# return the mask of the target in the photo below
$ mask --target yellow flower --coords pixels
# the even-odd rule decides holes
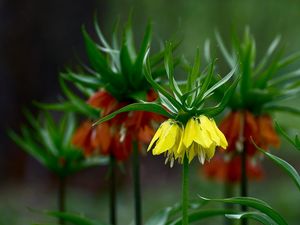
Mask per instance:
[[[172,167],[176,159],[182,160],[182,154],[179,154],[179,150],[182,146],[183,129],[179,122],[176,121],[172,119],[168,119],[168,120],[162,123],[157,131],[154,136],[147,150],[147,151],[152,150],[152,154],[154,155],[158,155],[164,153],[166,156],[166,164],[169,160],[170,162],[170,166]]]
[[[207,158],[208,161],[212,158],[215,152],[215,147],[220,146],[225,149],[228,144],[224,135],[218,128],[214,120],[210,119],[203,115],[197,117],[193,117],[188,121],[184,130],[183,138],[182,142],[185,148],[178,149],[178,154],[183,154],[181,151],[185,149],[185,151],[190,163],[194,157],[198,155],[199,161],[203,164]]]
[[[174,161],[178,159],[179,163],[182,163],[185,154],[188,158],[190,163],[196,155],[202,164],[207,160],[210,160],[214,155],[216,146],[220,146],[225,150],[228,144],[224,135],[218,128],[214,120],[210,119],[203,115],[197,117],[193,117],[189,119],[184,129],[180,122],[170,119],[162,123],[157,131],[154,136],[147,150],[152,150],[153,155],[158,155],[164,153],[166,156],[166,164],[169,160],[172,168]]]

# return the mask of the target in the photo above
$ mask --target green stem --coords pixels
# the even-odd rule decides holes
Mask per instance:
[[[248,195],[248,186],[247,169],[247,160],[247,150],[244,144],[243,149],[241,155],[241,189],[241,193],[240,193],[242,197],[247,197]],[[247,206],[243,205],[241,205],[241,210],[242,212],[246,212],[248,210]],[[243,225],[247,225],[248,224],[248,220],[245,218],[241,220],[241,224]]]
[[[110,194],[110,223],[111,225],[115,225],[117,224],[116,213],[116,176],[115,163],[115,159],[113,155],[111,155],[110,158]]]
[[[66,194],[66,180],[65,176],[59,176],[59,180],[58,195],[58,208],[60,212],[65,212],[66,210],[65,202]],[[64,225],[65,223],[64,219],[63,218],[59,218],[59,221],[58,221],[60,225]]]
[[[189,165],[187,156],[185,154],[183,162],[182,181],[182,225],[188,225],[189,223],[188,213],[189,199]]]
[[[134,194],[135,212],[135,224],[137,225],[141,225],[142,223],[142,212],[141,197],[140,178],[140,172],[139,155],[138,144],[135,140],[133,143],[133,161],[132,159],[133,166],[132,164],[133,171],[134,189]]]

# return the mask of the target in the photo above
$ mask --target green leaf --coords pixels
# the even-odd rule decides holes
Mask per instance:
[[[257,212],[245,212],[245,213],[227,214],[225,216],[230,219],[235,219],[239,220],[244,219],[252,219],[257,221],[263,224],[268,225],[275,225],[279,224],[275,222],[270,218],[264,214]]]
[[[213,107],[208,107],[202,110],[202,109],[199,110],[199,114],[209,115],[209,116],[213,117],[217,115],[223,111],[228,105],[228,103],[233,95],[235,91],[237,85],[238,85],[240,77],[238,77],[226,90],[222,98],[222,99],[219,104]]]
[[[293,141],[285,131],[281,128],[277,122],[275,122],[275,128],[278,133],[279,133],[289,142],[298,150],[300,151],[300,145],[299,141],[298,136],[295,137],[295,141]]]
[[[219,33],[218,32],[217,30],[215,33],[217,42],[223,55],[231,68],[234,68],[235,64],[235,60],[234,59],[229,53]]]
[[[144,60],[146,56],[147,52],[150,47],[152,35],[152,24],[149,22],[146,28],[146,29],[141,46],[134,65],[133,72],[133,77],[131,78],[133,82],[132,82],[135,87],[135,88],[139,88],[140,82],[143,78],[143,72]]]
[[[254,75],[256,75],[261,72],[262,68],[263,69],[270,58],[271,56],[277,48],[278,44],[279,45],[281,38],[280,36],[277,36],[271,43],[265,55],[262,59],[257,67],[258,68],[254,71]]]
[[[204,57],[207,62],[210,62],[211,60],[210,45],[210,40],[208,39],[206,39],[204,45]]]
[[[165,67],[167,76],[168,76],[169,82],[170,87],[174,94],[179,100],[182,95],[182,93],[176,82],[174,78],[174,67],[172,55],[172,44],[168,42],[167,44],[166,51],[165,55],[164,62]]]
[[[196,97],[194,103],[193,101],[193,106],[194,104],[197,108],[202,102],[203,98],[203,96],[208,89],[211,83],[213,76],[215,61],[215,59],[212,63],[211,61],[209,72],[208,70],[208,73],[205,78],[202,85],[201,84],[201,89],[199,94]]]
[[[161,93],[168,101],[172,103],[172,104],[177,110],[178,112],[182,107],[182,105],[166,90],[154,80],[151,74],[151,70],[150,65],[149,58],[147,58],[147,53],[144,61],[145,65],[145,77],[152,87],[155,90],[159,93]]]
[[[94,89],[95,91],[97,90],[104,85],[99,78],[85,75],[81,74],[77,74],[72,72],[72,71],[69,70],[65,73],[61,73],[61,75],[63,78],[73,82],[74,83],[78,83],[87,87]]]
[[[43,165],[47,166],[47,155],[37,146],[27,139],[23,138],[15,133],[14,131],[10,130],[9,129],[8,134],[13,141],[20,147],[29,154],[33,157],[39,162]]]
[[[66,125],[62,131],[63,137],[63,143],[62,143],[64,147],[66,147],[70,145],[71,139],[73,135],[75,128],[76,124],[75,115],[72,113],[67,113],[65,114],[66,120]]]
[[[84,39],[86,46],[86,50],[91,64],[94,69],[101,74],[106,81],[108,80],[108,75],[112,73],[109,68],[105,57],[102,55],[97,46],[86,31],[84,27],[82,29]]]
[[[84,101],[78,97],[73,93],[69,90],[65,83],[63,79],[61,77],[60,82],[60,84],[62,89],[66,96],[70,99],[72,104],[74,104],[75,108],[79,111],[77,112],[83,113],[83,114],[93,118],[97,118],[99,115],[100,111],[97,109],[89,105]]]
[[[43,103],[34,101],[33,104],[41,109],[47,110],[62,111],[76,111],[76,107],[70,102],[66,101],[59,103]]]
[[[282,68],[285,67],[290,64],[294,62],[300,58],[300,52],[295,52],[297,53],[294,53],[290,55],[279,61],[278,66],[278,68]]]
[[[103,223],[89,219],[84,216],[78,214],[66,212],[62,212],[52,211],[51,212],[47,212],[48,215],[51,216],[58,218],[64,219],[64,220],[73,224],[74,225],[104,225],[104,223]]]
[[[170,207],[168,207],[164,209],[155,214],[149,219],[147,221],[145,224],[146,225],[165,225],[167,223],[170,213],[172,210],[172,208]]]
[[[156,103],[152,102],[145,102],[141,103],[134,103],[126,106],[118,110],[117,110],[110,114],[102,118],[92,125],[96,125],[98,124],[109,120],[113,118],[117,115],[121,113],[133,111],[144,111],[156,113],[167,117],[170,118],[174,117],[168,112],[160,105]]]
[[[257,146],[253,140],[252,138],[252,143],[254,144],[257,149],[270,159],[284,171],[290,176],[300,191],[300,177],[298,173],[295,169],[295,168],[290,165],[289,163],[278,157],[272,154]]]
[[[199,221],[203,219],[204,219],[217,216],[223,216],[229,213],[233,213],[235,211],[230,210],[216,209],[212,209],[208,210],[200,210],[195,212],[189,213],[188,218],[189,216],[189,223],[191,223]],[[182,218],[179,218],[175,220],[167,224],[170,225],[181,225],[182,223]]]
[[[194,85],[196,80],[199,75],[200,71],[200,52],[199,47],[196,52],[196,56],[195,57],[193,66],[191,71],[188,77],[187,86],[187,91],[192,91],[192,90],[195,85]]]
[[[249,197],[236,197],[221,199],[211,199],[205,198],[200,196],[201,199],[208,202],[217,202],[235,204],[244,205],[255,209],[266,215],[276,222],[279,225],[288,225],[287,223],[278,212],[276,212],[273,208],[263,201],[255,198]]]
[[[204,98],[208,96],[214,91],[218,88],[225,84],[234,74],[236,72],[237,66],[237,64],[230,72],[219,81],[216,83],[204,93],[202,98],[204,99]]]
[[[159,64],[161,63],[165,56],[166,48],[163,48],[161,51],[151,56],[150,57],[150,62],[151,68],[153,68]],[[172,47],[172,52],[175,51],[176,48],[180,45],[181,41],[172,41],[172,43],[173,43],[171,47]]]
[[[94,19],[94,24],[95,30],[99,38],[99,39],[105,48],[110,49],[111,49],[111,47],[106,40],[100,28],[97,20],[97,16],[95,14]]]

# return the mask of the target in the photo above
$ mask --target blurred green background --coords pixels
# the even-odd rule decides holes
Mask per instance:
[[[183,54],[190,58],[194,55],[196,47],[201,47],[207,38],[214,39],[214,32],[217,28],[226,41],[230,41],[231,30],[243,31],[245,26],[249,26],[257,41],[258,55],[262,54],[276,35],[282,34],[282,43],[288,54],[300,50],[300,1],[294,0],[248,0],[225,0],[190,0],[182,1],[151,0],[95,1],[47,0],[41,1],[35,0],[21,1],[1,0],[0,5],[0,44],[1,48],[0,69],[0,97],[1,109],[0,113],[2,120],[0,134],[0,224],[20,225],[52,220],[28,209],[55,209],[56,205],[55,193],[56,180],[34,160],[28,157],[7,138],[5,130],[9,127],[17,129],[24,119],[20,111],[25,106],[31,108],[32,99],[43,101],[54,101],[59,93],[57,75],[65,66],[76,63],[76,57],[84,58],[84,47],[81,35],[81,25],[85,24],[92,33],[93,14],[97,12],[100,24],[104,32],[108,37],[116,19],[126,20],[131,10],[133,11],[133,25],[137,40],[141,38],[148,20],[152,19],[154,26],[154,40],[158,42],[177,36],[183,39],[182,45],[178,50],[178,54]],[[147,155],[142,159],[143,210],[145,219],[161,208],[180,201],[180,166],[171,169],[164,165],[164,159]],[[291,225],[299,225],[300,215],[299,208],[300,194],[290,179],[267,159],[264,163],[266,178],[261,182],[251,183],[250,195],[265,200],[281,213]],[[93,218],[100,218],[107,221],[107,186],[105,182],[106,168],[99,168],[80,173],[69,180],[68,208],[72,211],[80,211]],[[133,210],[130,165],[125,165],[127,177],[119,173],[119,218],[120,224],[129,224],[133,216]],[[195,160],[192,171],[191,197],[197,198],[197,194],[210,197],[221,197],[223,185],[203,179],[198,171],[198,164]],[[283,141],[282,149],[272,151],[289,161],[300,171],[300,155],[289,145]],[[288,128],[293,136],[300,129],[300,117],[279,114],[275,116],[279,123]],[[283,103],[300,107],[299,98]],[[198,224],[218,224],[220,220],[206,220]],[[217,62],[223,64],[222,58]],[[211,45],[217,47],[213,41]]]

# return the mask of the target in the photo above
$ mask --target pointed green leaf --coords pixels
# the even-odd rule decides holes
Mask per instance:
[[[209,209],[205,210],[200,210],[195,212],[189,213],[188,218],[189,216],[189,223],[191,223],[195,222],[200,221],[207,218],[219,216],[224,216],[229,213],[234,213],[234,211],[232,210],[214,209]],[[179,218],[175,220],[167,224],[170,225],[181,225],[182,223],[182,218]]]
[[[223,55],[231,68],[234,68],[235,64],[235,60],[234,59],[229,53],[219,33],[216,31],[215,33],[217,42]]]
[[[64,219],[64,220],[73,224],[74,225],[104,225],[104,223],[103,223],[89,219],[82,215],[73,213],[66,212],[50,211],[52,212],[47,212],[48,215],[51,216],[58,218]]]
[[[295,141],[293,141],[285,131],[281,128],[277,122],[275,122],[275,128],[278,133],[279,133],[289,142],[298,150],[300,151],[300,144],[297,136],[295,137]]]
[[[60,84],[63,91],[66,95],[71,101],[79,112],[89,116],[89,117],[96,118],[99,116],[99,110],[89,105],[84,101],[71,92],[68,88],[63,79],[60,79]]]
[[[266,64],[270,59],[271,55],[273,54],[280,42],[281,38],[280,36],[277,36],[271,43],[265,55],[262,59],[257,67],[258,68],[254,71],[254,75],[256,75],[261,72],[263,68],[264,68]]]
[[[209,202],[217,202],[235,204],[244,205],[255,209],[266,215],[276,222],[279,225],[288,225],[287,223],[281,215],[273,209],[273,208],[263,201],[255,198],[249,197],[236,197],[221,199],[210,199],[199,196],[202,200]]]
[[[95,125],[109,120],[113,118],[117,115],[124,112],[137,111],[143,111],[156,113],[168,117],[166,118],[170,118],[174,117],[168,112],[160,105],[156,103],[152,102],[144,102],[142,103],[134,103],[126,106],[118,110],[117,110],[110,114],[102,118],[95,123],[93,124]]]
[[[150,47],[152,35],[152,24],[149,22],[146,29],[141,46],[134,65],[133,72],[133,78],[132,76],[133,85],[137,88],[139,87],[140,83],[140,82],[143,78],[143,72],[144,60],[148,50]]]
[[[287,173],[292,179],[300,191],[300,177],[298,173],[295,169],[294,167],[293,167],[288,163],[282,159],[274,155],[273,155],[265,150],[257,146],[253,140],[252,138],[252,142],[255,146],[261,152],[270,159]]]
[[[235,73],[237,69],[237,63],[236,66],[225,76],[219,81],[216,83],[204,93],[202,98],[204,99],[205,98],[218,88],[225,84]]]
[[[268,225],[275,225],[279,224],[275,222],[270,218],[264,214],[257,212],[247,212],[243,213],[231,214],[226,214],[225,216],[230,219],[235,219],[239,220],[244,219],[252,219],[257,221],[263,224]]]
[[[177,98],[179,100],[182,95],[181,91],[176,82],[174,78],[174,65],[172,55],[172,45],[171,43],[167,43],[166,51],[165,55],[164,62],[165,67],[167,76],[168,76],[169,82],[170,87],[174,94]]]
[[[172,208],[170,207],[168,207],[164,209],[155,214],[149,219],[147,221],[145,224],[146,225],[165,225],[167,223],[170,213],[172,210]]]
[[[165,96],[165,98],[167,98],[169,102],[173,103],[172,104],[177,110],[178,112],[182,107],[182,105],[166,90],[154,80],[153,79],[152,74],[151,76],[151,71],[149,59],[147,56],[149,54],[146,54],[144,63],[145,65],[145,77],[147,80],[151,85],[153,89]]]

